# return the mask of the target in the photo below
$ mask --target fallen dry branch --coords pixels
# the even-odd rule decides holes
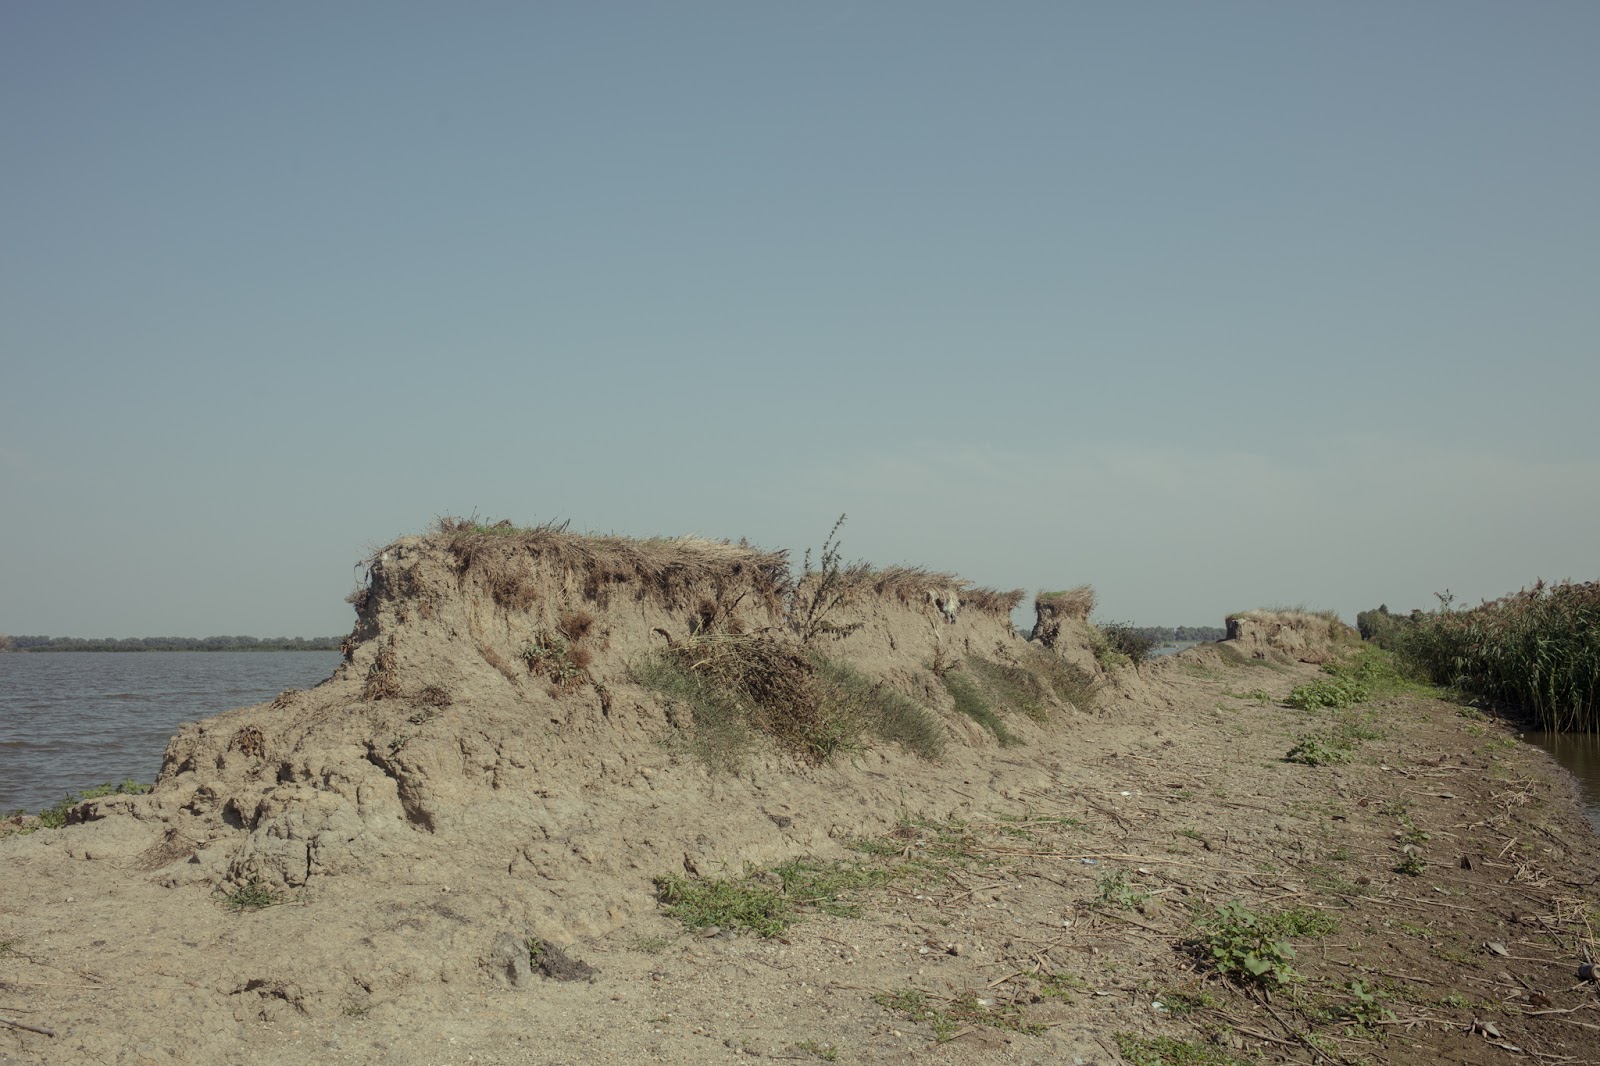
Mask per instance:
[[[44,1027],[36,1026],[5,1017],[0,1015],[0,1023],[18,1029],[32,1032],[54,1038],[57,1034],[54,1030]]]

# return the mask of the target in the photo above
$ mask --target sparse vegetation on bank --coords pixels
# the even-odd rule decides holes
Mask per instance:
[[[86,801],[111,795],[136,795],[148,792],[151,786],[131,779],[127,779],[120,783],[108,782],[88,787],[80,791],[68,792],[60,803],[38,811],[36,823],[23,827],[22,832],[30,832],[39,828],[58,829],[67,825],[69,812],[78,805]],[[27,818],[26,811],[16,810],[6,813],[5,818]]]

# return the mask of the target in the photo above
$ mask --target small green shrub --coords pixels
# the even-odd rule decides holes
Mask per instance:
[[[1344,709],[1366,701],[1371,697],[1371,689],[1354,677],[1321,679],[1296,687],[1285,701],[1290,706],[1305,710],[1324,708]]]
[[[1394,868],[1395,872],[1405,875],[1415,877],[1419,876],[1426,871],[1426,864],[1419,850],[1414,847],[1406,847],[1401,859]]]
[[[1111,652],[1123,656],[1130,662],[1137,666],[1145,661],[1158,642],[1129,623],[1115,622],[1102,624],[1098,628],[1106,646]]]
[[[859,629],[862,622],[838,623],[830,617],[837,608],[850,602],[867,568],[863,563],[844,565],[837,533],[848,517],[842,512],[824,541],[818,557],[818,566],[813,570],[811,548],[807,548],[804,554],[800,578],[789,585],[784,615],[788,625],[804,644],[809,645],[822,635],[841,640]]]
[[[866,889],[890,883],[902,874],[893,867],[796,858],[764,870],[751,870],[739,877],[697,878],[669,875],[654,879],[658,898],[667,913],[692,930],[713,927],[748,930],[764,937],[778,936],[804,913],[821,913],[839,917],[856,917],[860,913],[852,897]]]
[[[571,644],[560,636],[541,630],[532,639],[524,642],[519,654],[527,665],[529,672],[547,678],[556,689],[563,692],[570,691],[580,686],[587,676],[585,669],[589,655],[588,651]]]
[[[235,911],[240,912],[247,909],[259,909],[277,905],[285,901],[257,878],[251,878],[247,884],[239,887],[225,899],[226,904]]]
[[[1394,1012],[1383,1007],[1376,992],[1360,979],[1354,979],[1344,987],[1351,996],[1353,1001],[1342,1009],[1343,1016],[1365,1029],[1377,1029],[1381,1024],[1395,1020]]]

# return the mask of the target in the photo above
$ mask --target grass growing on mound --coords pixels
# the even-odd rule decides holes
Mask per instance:
[[[993,661],[977,656],[967,656],[957,667],[941,672],[941,680],[954,701],[956,710],[987,728],[1003,746],[1021,742],[1005,725],[1004,714],[1020,714],[1042,724],[1048,717],[1048,699],[1052,693],[1063,702],[1082,708],[1092,706],[1093,694],[1090,679],[1074,667],[1047,653],[1036,653],[1018,665]]]
[[[954,701],[956,711],[986,727],[1003,747],[1019,743],[993,709],[985,694],[972,678],[957,670],[951,670],[942,675],[941,680]]]
[[[1092,677],[1081,669],[1048,652],[1032,649],[1024,657],[1024,668],[1045,683],[1060,701],[1085,712],[1093,710],[1097,698]]]
[[[879,740],[896,743],[925,759],[935,759],[942,753],[946,739],[945,731],[934,715],[907,697],[880,682],[873,681],[846,665],[813,653],[810,658],[817,671],[816,676],[824,702],[833,707],[835,716],[847,721],[859,722],[864,733]]]
[[[1007,708],[1021,713],[1038,722],[1044,722],[1048,716],[1044,699],[1047,685],[1036,674],[1024,667],[995,662],[976,656],[970,656],[963,662],[963,668],[971,672],[975,679]]]
[[[709,764],[722,768],[734,768],[758,735],[765,735],[804,758],[819,763],[839,753],[863,748],[868,740],[896,743],[925,758],[936,758],[942,751],[945,735],[935,716],[881,682],[874,682],[841,663],[765,636],[718,635],[676,644],[634,668],[637,681],[688,707],[693,715],[691,749]]]

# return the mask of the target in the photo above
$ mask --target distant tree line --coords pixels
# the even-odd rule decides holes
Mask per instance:
[[[340,650],[343,637],[290,637],[214,636],[201,638],[164,636],[159,637],[90,639],[71,637],[55,637],[35,635],[13,636],[0,635],[0,652],[75,652],[218,651],[307,651]]]
[[[1179,626],[1177,627],[1133,627],[1133,631],[1141,636],[1153,641],[1158,645],[1176,642],[1206,642],[1223,640],[1226,635],[1224,628],[1203,626],[1199,627]]]

